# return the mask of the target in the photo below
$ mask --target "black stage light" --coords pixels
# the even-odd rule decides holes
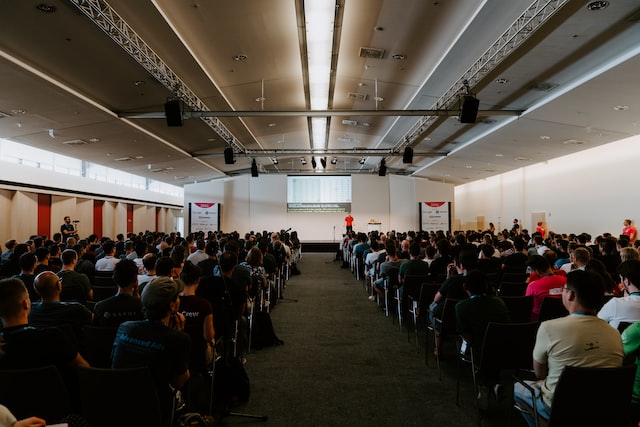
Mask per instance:
[[[224,150],[225,165],[226,164],[233,164],[235,163],[234,156],[233,148],[229,147]]]
[[[463,98],[463,103],[460,112],[459,122],[463,123],[475,123],[477,116],[479,104],[479,100],[471,95],[465,95]]]
[[[311,162],[313,169],[316,169],[317,165],[317,163],[314,156],[313,158],[312,156]]]
[[[181,112],[180,101],[176,99],[177,100],[171,100],[165,103],[164,106],[167,126],[172,127],[178,127],[183,126],[182,114]]]
[[[413,150],[411,147],[407,146],[408,147],[405,147],[403,155],[403,163],[408,164],[412,163],[413,159]]]
[[[379,172],[379,176],[385,176],[387,170],[385,158],[380,161]]]
[[[324,158],[321,158],[321,164],[324,169],[326,169],[327,164],[326,157],[322,157]]]
[[[251,176],[253,177],[257,177],[259,176],[258,169],[255,159],[252,160],[251,169]]]

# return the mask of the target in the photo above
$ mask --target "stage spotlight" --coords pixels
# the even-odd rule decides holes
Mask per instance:
[[[379,176],[385,176],[386,174],[387,167],[386,166],[386,162],[384,158],[380,161],[379,172]]]
[[[321,164],[324,169],[326,169],[327,165],[326,157],[324,157],[320,159],[321,163]]]
[[[359,162],[361,165],[364,165],[365,161],[366,161],[364,157],[360,159]]]
[[[253,177],[257,177],[259,176],[257,164],[255,159],[252,160],[251,169],[251,176]]]
[[[331,159],[331,164],[335,165],[335,163],[336,165],[338,160],[337,157],[333,157],[332,161]]]
[[[311,162],[313,170],[314,169],[318,168],[317,167],[317,163],[314,156],[313,158],[312,156]]]
[[[275,157],[273,157],[272,160],[273,164],[276,165],[279,163],[278,159]]]
[[[235,163],[234,156],[233,148],[229,147],[226,147],[224,151],[225,164],[233,164]]]

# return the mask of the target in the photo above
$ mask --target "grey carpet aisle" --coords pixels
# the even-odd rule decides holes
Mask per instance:
[[[442,380],[439,380],[432,355],[429,366],[425,365],[423,342],[419,353],[413,343],[408,342],[406,330],[400,331],[398,324],[387,318],[376,304],[368,300],[362,285],[328,253],[305,253],[298,265],[303,274],[290,277],[283,297],[271,313],[274,329],[286,345],[253,350],[247,357],[246,369],[251,381],[250,401],[236,410],[242,412],[269,416],[268,422],[263,423],[235,417],[225,417],[223,425],[252,423],[276,426],[468,426],[477,425],[477,413],[473,406],[469,368],[465,367],[461,407],[455,406],[455,360],[444,362]],[[509,425],[503,412],[498,420],[489,420],[482,425]]]

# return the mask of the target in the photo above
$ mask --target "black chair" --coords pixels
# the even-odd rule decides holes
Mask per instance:
[[[111,367],[111,354],[117,330],[115,327],[83,326],[84,342],[84,348],[82,352],[83,357],[87,360],[92,367],[107,368]]]
[[[481,348],[480,354],[477,354],[476,346],[471,345],[468,359],[464,359],[460,352],[460,360],[471,364],[471,369],[473,377],[474,397],[478,392],[478,384],[477,377],[480,372],[497,374],[503,370],[531,370],[533,362],[532,355],[539,323],[530,321],[521,323],[502,323],[490,322],[487,326]],[[459,369],[456,388],[456,404],[459,404],[460,378],[463,369]]]
[[[55,423],[67,416],[73,411],[68,391],[60,373],[54,365],[29,369],[0,370],[0,403],[10,409],[18,420],[34,416],[45,419],[49,423]]]
[[[405,279],[406,305],[408,314],[407,319],[410,318],[414,321],[412,325],[417,350],[419,350],[418,335],[418,324],[420,319],[426,316],[428,317],[428,312],[427,308],[432,301],[440,286],[439,284],[421,282],[416,295],[416,289],[411,289],[414,285],[408,283],[406,277]],[[406,321],[407,327],[408,339],[410,339],[411,331],[407,322]]]
[[[540,306],[540,310],[538,316],[538,321],[540,322],[556,318],[563,317],[569,314],[568,310],[565,308],[561,298],[553,297],[544,297]]]
[[[444,303],[441,318],[433,317],[430,328],[434,334],[434,341],[435,345],[434,352],[439,376],[441,375],[440,364],[440,357],[442,349],[442,339],[449,336],[457,336],[457,332],[455,312],[455,305],[460,301],[459,299],[447,298]],[[429,351],[428,340],[428,332],[427,334],[426,342],[427,364]]]
[[[172,425],[172,420],[163,419],[161,404],[154,384],[154,380],[148,367],[111,369],[80,367],[78,373],[81,395],[82,415],[92,427],[109,427],[121,425],[156,427]],[[173,408],[171,412],[173,418]]]
[[[528,285],[526,282],[506,282],[502,281],[499,286],[496,293],[501,296],[524,296]]]
[[[636,364],[630,364],[619,368],[602,368],[565,366],[555,389],[548,422],[539,418],[535,406],[530,411],[524,409],[520,406],[516,406],[517,411],[532,413],[537,426],[544,425],[548,427],[587,426],[631,427],[631,398],[636,369]],[[518,378],[514,378],[525,386],[531,393],[535,392],[528,384]]]
[[[533,306],[533,296],[506,296],[500,295],[500,297],[506,305],[509,312],[511,322],[516,323],[526,323],[531,321],[531,314]]]

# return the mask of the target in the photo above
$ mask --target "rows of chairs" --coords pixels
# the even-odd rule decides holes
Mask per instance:
[[[38,368],[0,371],[0,403],[8,407],[18,419],[22,419],[35,416],[45,419],[50,424],[69,421],[70,414],[78,415],[93,427],[107,427],[119,425],[130,425],[155,427],[162,426],[161,407],[150,371],[147,367],[126,369],[78,368],[78,384],[80,397],[79,408],[73,406],[67,386],[57,368],[51,365]]]
[[[419,324],[425,325],[424,330],[425,363],[429,365],[430,339],[434,342],[433,352],[439,379],[442,375],[441,360],[443,340],[451,338],[455,344],[456,360],[458,364],[456,383],[456,404],[460,404],[460,387],[465,364],[469,365],[473,384],[473,400],[478,395],[478,373],[487,369],[497,369],[514,372],[513,382],[532,374],[532,353],[538,326],[543,321],[568,315],[561,298],[554,297],[544,298],[540,308],[538,321],[531,321],[533,296],[525,296],[527,276],[526,272],[507,272],[496,279],[494,288],[496,293],[505,303],[509,311],[512,324],[490,323],[486,332],[481,355],[473,354],[473,348],[468,352],[462,351],[463,341],[456,328],[455,305],[459,300],[451,299],[445,300],[442,317],[430,320],[428,307],[441,284],[428,277],[406,276],[402,290],[387,278],[384,282],[384,297],[376,301],[383,307],[386,316],[393,316],[400,326],[405,325],[409,341],[415,340],[416,348],[419,352]],[[552,414],[548,426],[578,425],[593,425],[594,420],[601,425],[630,427],[631,395],[636,365],[627,365],[621,368],[572,368],[563,373],[554,398]],[[370,275],[370,266],[361,265],[357,257],[345,254],[356,280],[362,280],[368,295],[376,295],[373,291],[374,282],[379,278],[379,270],[374,266]],[[616,415],[603,421],[603,408],[616,408]],[[482,414],[477,404],[478,423],[481,424]],[[578,417],[583,421],[578,423],[571,421],[571,416]],[[592,384],[599,384],[596,391]]]

